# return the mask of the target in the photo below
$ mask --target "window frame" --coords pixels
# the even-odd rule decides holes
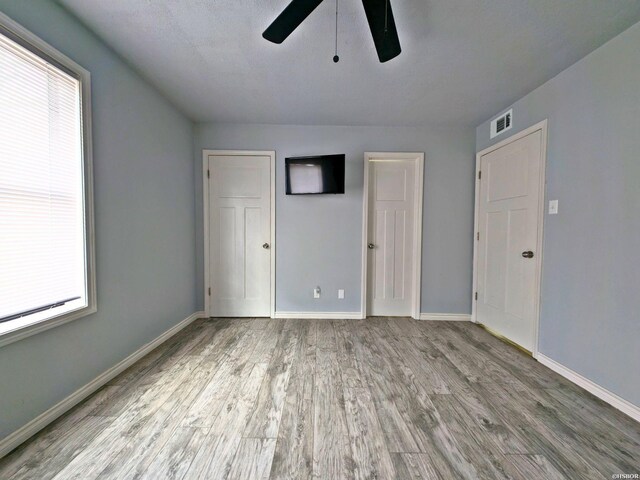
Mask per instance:
[[[83,307],[64,313],[55,314],[47,318],[9,328],[0,334],[0,347],[97,312],[97,303],[95,257],[95,237],[94,214],[93,181],[91,84],[90,72],[34,34],[4,14],[0,11],[0,34],[4,35],[53,65],[78,79],[80,83],[80,95],[82,139],[82,153],[84,208],[86,273],[87,305]],[[17,322],[22,319],[15,319],[6,323]]]

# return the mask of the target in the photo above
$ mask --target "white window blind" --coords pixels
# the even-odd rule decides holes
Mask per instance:
[[[81,82],[51,62],[14,41],[0,32],[0,325],[33,315],[55,315],[62,310],[87,306],[87,294],[82,135]]]

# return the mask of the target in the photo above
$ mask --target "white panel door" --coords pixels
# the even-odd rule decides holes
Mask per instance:
[[[413,303],[413,274],[414,268],[413,249],[415,205],[415,188],[416,162],[412,160],[372,160],[369,165],[369,192],[367,276],[368,280],[367,311],[370,316],[411,316]]]
[[[211,316],[244,317],[270,317],[270,270],[272,250],[270,245],[271,179],[269,156],[209,155],[209,196],[210,254]]]
[[[533,352],[535,343],[535,314],[537,267],[539,215],[538,216],[542,152],[542,132],[538,130],[481,157],[481,172],[478,214],[478,245],[477,298],[476,313],[477,321],[528,350]]]

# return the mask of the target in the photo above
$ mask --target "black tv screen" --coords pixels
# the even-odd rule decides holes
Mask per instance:
[[[285,159],[286,179],[286,195],[292,195],[315,194],[344,194],[345,164],[345,154],[338,154],[336,155],[331,155],[300,157],[290,157]]]

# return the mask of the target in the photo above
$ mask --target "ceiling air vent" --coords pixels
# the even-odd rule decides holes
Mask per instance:
[[[493,138],[498,135],[512,128],[512,114],[513,110],[511,108],[510,110],[501,115],[495,119],[491,122],[490,133],[490,138]]]

